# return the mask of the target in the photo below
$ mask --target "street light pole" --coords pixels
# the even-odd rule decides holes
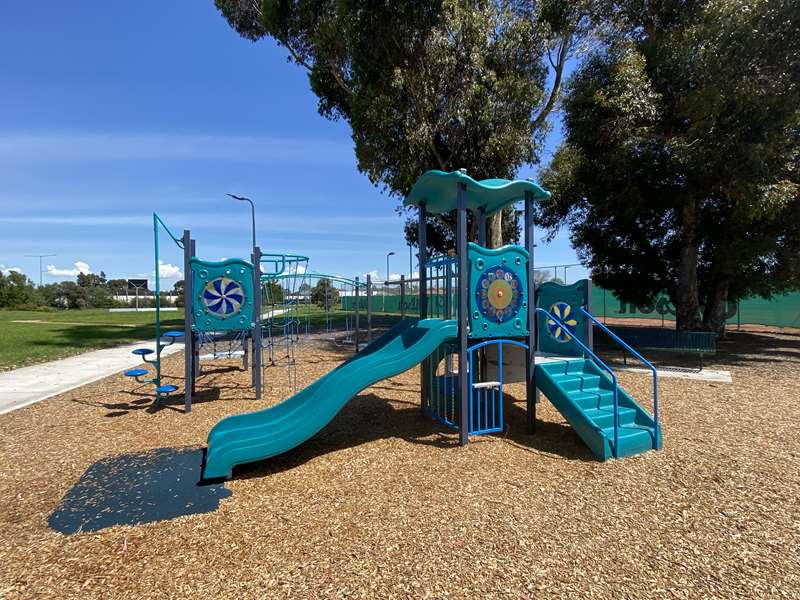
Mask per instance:
[[[43,283],[43,276],[42,259],[45,257],[51,257],[58,256],[55,254],[44,254],[40,255],[24,255],[25,257],[30,258],[39,258],[39,274],[40,276],[39,287],[42,287]]]
[[[387,273],[386,277],[386,281],[388,282],[390,278],[389,265],[389,257],[396,254],[395,253],[394,251],[391,251],[387,254],[386,259],[386,273]]]
[[[250,198],[239,196],[233,194],[227,193],[228,196],[236,200],[250,203],[251,211],[252,233],[252,247],[255,251],[256,243],[256,238],[255,215],[255,207],[253,202]]]

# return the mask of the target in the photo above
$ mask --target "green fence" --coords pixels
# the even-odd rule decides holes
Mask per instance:
[[[728,302],[726,316],[728,325],[753,324],[781,327],[800,327],[800,292],[794,292],[767,300],[757,297],[746,298],[738,302]],[[611,292],[593,285],[591,308],[593,315],[606,318],[632,318],[659,319],[663,321],[675,321],[675,308],[666,296],[659,297],[652,305],[639,306],[623,302]]]

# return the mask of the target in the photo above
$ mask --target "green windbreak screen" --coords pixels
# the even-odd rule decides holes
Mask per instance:
[[[745,324],[756,324],[780,327],[800,327],[800,291],[788,294],[777,296],[770,300],[755,297],[743,299],[737,303],[731,301],[727,307],[727,321],[728,325]],[[653,305],[638,306],[620,301],[613,293],[602,288],[592,286],[591,312],[598,317],[613,318],[641,318],[675,321],[675,309],[667,297],[661,296]]]
[[[800,328],[800,291],[778,296],[769,301],[757,297],[744,299],[737,303],[732,302],[727,305],[727,321],[728,325],[747,324],[755,324],[780,327],[791,327]],[[638,306],[622,302],[611,292],[596,286],[592,286],[591,311],[595,316],[607,318],[638,318],[675,321],[675,308],[667,297],[661,297],[652,305]],[[400,295],[391,295],[387,296],[375,295],[372,300],[374,312],[378,313],[401,314]],[[444,317],[446,298],[442,295],[429,295],[429,317]],[[419,313],[419,297],[415,294],[405,294],[405,315],[413,316]],[[346,310],[354,310],[354,299],[350,297],[342,297],[342,308]],[[366,297],[362,296],[360,300],[360,310],[366,311]],[[451,306],[457,307],[457,297],[454,293]]]

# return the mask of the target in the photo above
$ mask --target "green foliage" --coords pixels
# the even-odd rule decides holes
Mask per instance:
[[[708,0],[691,3],[617,2],[606,23],[603,48],[584,60],[569,83],[564,102],[565,140],[541,180],[554,195],[551,202],[541,207],[540,219],[553,233],[565,223],[582,261],[591,268],[593,278],[631,303],[646,304],[665,290],[676,307],[679,328],[722,329],[726,302],[757,293],[765,297],[800,285],[800,52],[800,12],[793,0]]]
[[[6,274],[0,273],[0,308],[13,308],[24,305],[32,305],[36,303],[36,294],[32,282],[23,274],[15,271],[11,271]]]
[[[330,280],[322,277],[312,289],[310,298],[312,303],[322,307],[331,308],[336,306],[339,298],[339,292],[332,284]]]
[[[343,2],[339,0],[216,0],[216,5],[234,29],[249,40],[270,36],[288,51],[292,61],[306,69],[321,115],[332,120],[344,119],[350,126],[359,170],[392,195],[405,195],[421,173],[433,168],[448,171],[464,168],[476,179],[495,177],[512,178],[520,166],[538,160],[538,148],[546,131],[544,122],[557,97],[564,63],[589,26],[586,15],[590,3],[549,0],[541,3],[440,0],[432,2]],[[427,240],[434,250],[444,251],[453,245],[454,224],[450,218],[432,218]],[[507,210],[503,220],[505,241],[515,241],[518,231],[516,214]],[[550,94],[545,93],[547,68],[544,58],[549,49],[558,79]],[[416,218],[410,214],[405,231],[410,242],[416,243]]]
[[[285,291],[278,281],[274,280],[270,280],[266,284],[262,284],[262,289],[264,290],[265,298],[265,305],[273,305],[283,303],[285,296]]]

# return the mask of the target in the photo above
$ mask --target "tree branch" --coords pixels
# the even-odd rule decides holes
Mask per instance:
[[[552,60],[548,52],[548,58],[555,71],[555,79],[548,99],[543,109],[533,122],[534,128],[540,128],[544,123],[547,118],[554,107],[558,98],[562,81],[564,68],[574,32],[570,30],[564,34],[560,45],[557,62],[553,65]]]

